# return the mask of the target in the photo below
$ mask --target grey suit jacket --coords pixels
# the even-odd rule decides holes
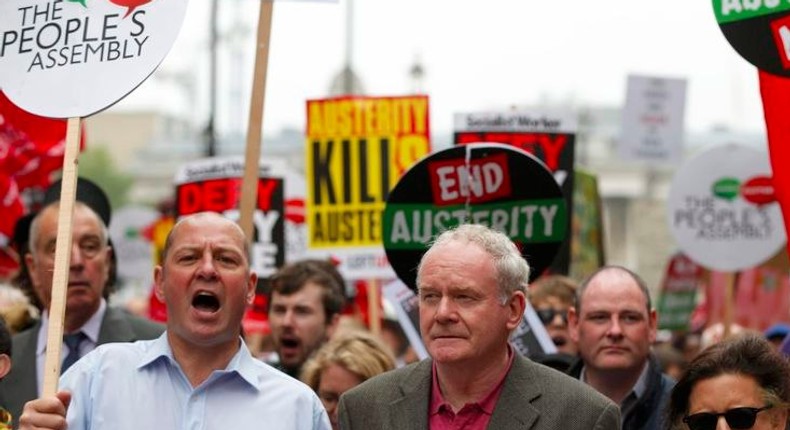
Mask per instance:
[[[15,429],[18,425],[18,420],[24,405],[28,401],[34,399],[38,396],[37,389],[36,350],[38,334],[41,325],[40,321],[32,327],[15,335],[12,340],[12,367],[9,373],[0,383],[0,405],[12,413]],[[124,310],[108,306],[101,324],[97,344],[101,344],[113,342],[132,342],[138,340],[145,340],[157,338],[164,331],[165,326],[133,315]]]
[[[487,428],[499,430],[520,429],[547,430],[620,430],[619,407],[599,393],[581,382],[550,368],[533,362],[519,355],[515,358]],[[339,422],[341,430],[428,430],[428,413],[431,389],[431,360],[427,359],[409,366],[377,376],[348,391],[341,397],[339,405]]]

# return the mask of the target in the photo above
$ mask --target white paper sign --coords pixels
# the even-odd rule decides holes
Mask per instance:
[[[32,113],[53,118],[85,117],[107,108],[132,91],[150,75],[164,58],[175,41],[186,11],[187,0],[2,0],[0,6],[0,87],[15,104]]]
[[[402,282],[398,279],[385,285],[382,289],[384,297],[393,305],[399,322],[406,336],[415,352],[420,360],[430,357],[421,337],[419,323],[419,300],[415,293]]]
[[[147,207],[137,206],[126,206],[113,213],[112,222],[109,228],[109,232],[112,239],[112,250],[120,263],[117,267],[118,275],[124,285],[132,284],[139,288],[150,288],[153,282],[153,247],[150,240],[144,238],[143,231],[156,221],[161,215],[155,210]]]
[[[640,76],[628,76],[627,95],[622,117],[622,131],[619,143],[619,156],[626,160],[635,160],[666,163],[679,161],[682,153],[686,83],[685,79],[674,79]]]
[[[699,155],[682,166],[673,178],[667,204],[670,229],[682,251],[699,264],[711,269],[732,272],[756,266],[776,254],[785,243],[786,235],[780,207],[775,199],[768,154],[751,148],[730,145],[713,148]]]

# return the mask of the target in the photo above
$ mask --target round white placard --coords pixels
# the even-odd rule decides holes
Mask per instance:
[[[766,153],[750,148],[730,145],[713,148],[697,156],[682,166],[675,175],[672,182],[667,203],[669,226],[681,250],[696,262],[710,269],[731,272],[753,267],[760,264],[776,254],[786,241],[786,234],[779,204],[775,200],[770,179],[772,175],[768,157]]]
[[[57,118],[85,117],[107,108],[128,94],[145,80],[164,58],[175,41],[186,11],[187,0],[7,0],[0,3],[0,87],[15,104],[34,114]]]

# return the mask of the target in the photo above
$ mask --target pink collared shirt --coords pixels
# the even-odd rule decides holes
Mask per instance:
[[[433,363],[432,376],[432,389],[429,413],[429,430],[485,430],[487,427],[503,388],[506,376],[512,366],[515,354],[512,348],[508,345],[508,363],[497,384],[479,401],[465,404],[457,413],[453,412],[451,405],[444,400],[439,384],[435,362]]]

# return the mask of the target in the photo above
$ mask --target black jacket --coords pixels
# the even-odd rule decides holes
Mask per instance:
[[[622,417],[623,421],[622,430],[663,430],[665,426],[665,408],[675,381],[661,372],[660,367],[655,357],[650,356],[649,362],[646,391],[642,397],[638,399],[636,406],[626,415]],[[568,374],[579,380],[584,363],[580,358],[569,369]]]

